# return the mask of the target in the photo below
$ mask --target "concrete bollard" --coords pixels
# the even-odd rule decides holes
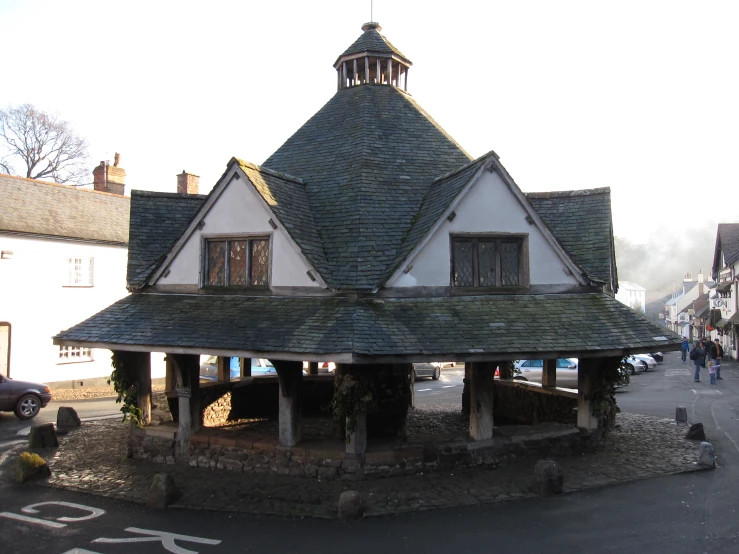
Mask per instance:
[[[537,462],[535,466],[534,474],[534,482],[532,486],[533,491],[542,496],[548,496],[561,493],[563,489],[564,475],[561,466],[553,460],[549,459],[544,459]]]
[[[349,490],[341,493],[338,504],[338,516],[340,520],[353,520],[360,519],[363,514],[363,509],[360,494],[356,491]]]
[[[681,423],[687,423],[687,411],[686,407],[680,406],[676,408],[676,417],[675,415],[676,422]]]
[[[183,495],[176,486],[171,475],[164,473],[155,474],[146,502],[146,507],[157,509],[164,509],[170,504],[181,497]]]

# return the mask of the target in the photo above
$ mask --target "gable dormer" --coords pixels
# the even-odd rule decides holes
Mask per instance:
[[[407,91],[408,70],[413,63],[386,39],[380,32],[383,28],[376,22],[367,22],[362,27],[363,34],[336,60],[334,66],[337,71],[338,85],[338,90],[363,84],[393,85]],[[401,88],[401,79],[404,84]]]

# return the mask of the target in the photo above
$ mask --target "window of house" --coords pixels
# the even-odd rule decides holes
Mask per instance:
[[[68,257],[66,265],[66,278],[65,285],[70,286],[89,287],[93,286],[93,268],[94,266],[92,257]]]
[[[88,361],[92,361],[92,353],[90,348],[71,346],[59,346],[59,358],[58,363],[81,362]]]
[[[207,240],[205,244],[205,272],[204,285],[209,286],[231,286],[236,287],[267,286],[269,282],[269,238],[214,239]]]
[[[504,237],[452,237],[452,287],[486,287],[490,288],[523,287],[528,286],[528,265],[525,236],[508,236]]]

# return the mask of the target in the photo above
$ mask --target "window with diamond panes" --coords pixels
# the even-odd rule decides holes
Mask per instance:
[[[523,238],[512,238],[460,237],[452,239],[452,286],[457,287],[479,287],[483,288],[506,287],[518,287],[522,285],[522,258]]]
[[[206,286],[227,286],[234,287],[265,286],[269,285],[269,239],[243,239],[211,240],[206,243],[207,252],[205,273],[207,277]]]

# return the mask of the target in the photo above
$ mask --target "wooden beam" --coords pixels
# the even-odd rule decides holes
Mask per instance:
[[[545,359],[544,363],[542,375],[542,385],[545,387],[556,387],[556,359]]]
[[[472,439],[477,441],[490,439],[493,435],[493,401],[494,373],[497,364],[489,362],[471,363],[470,394],[470,419],[469,432]]]
[[[217,376],[218,382],[230,382],[230,363],[231,357],[219,356],[217,358]]]

